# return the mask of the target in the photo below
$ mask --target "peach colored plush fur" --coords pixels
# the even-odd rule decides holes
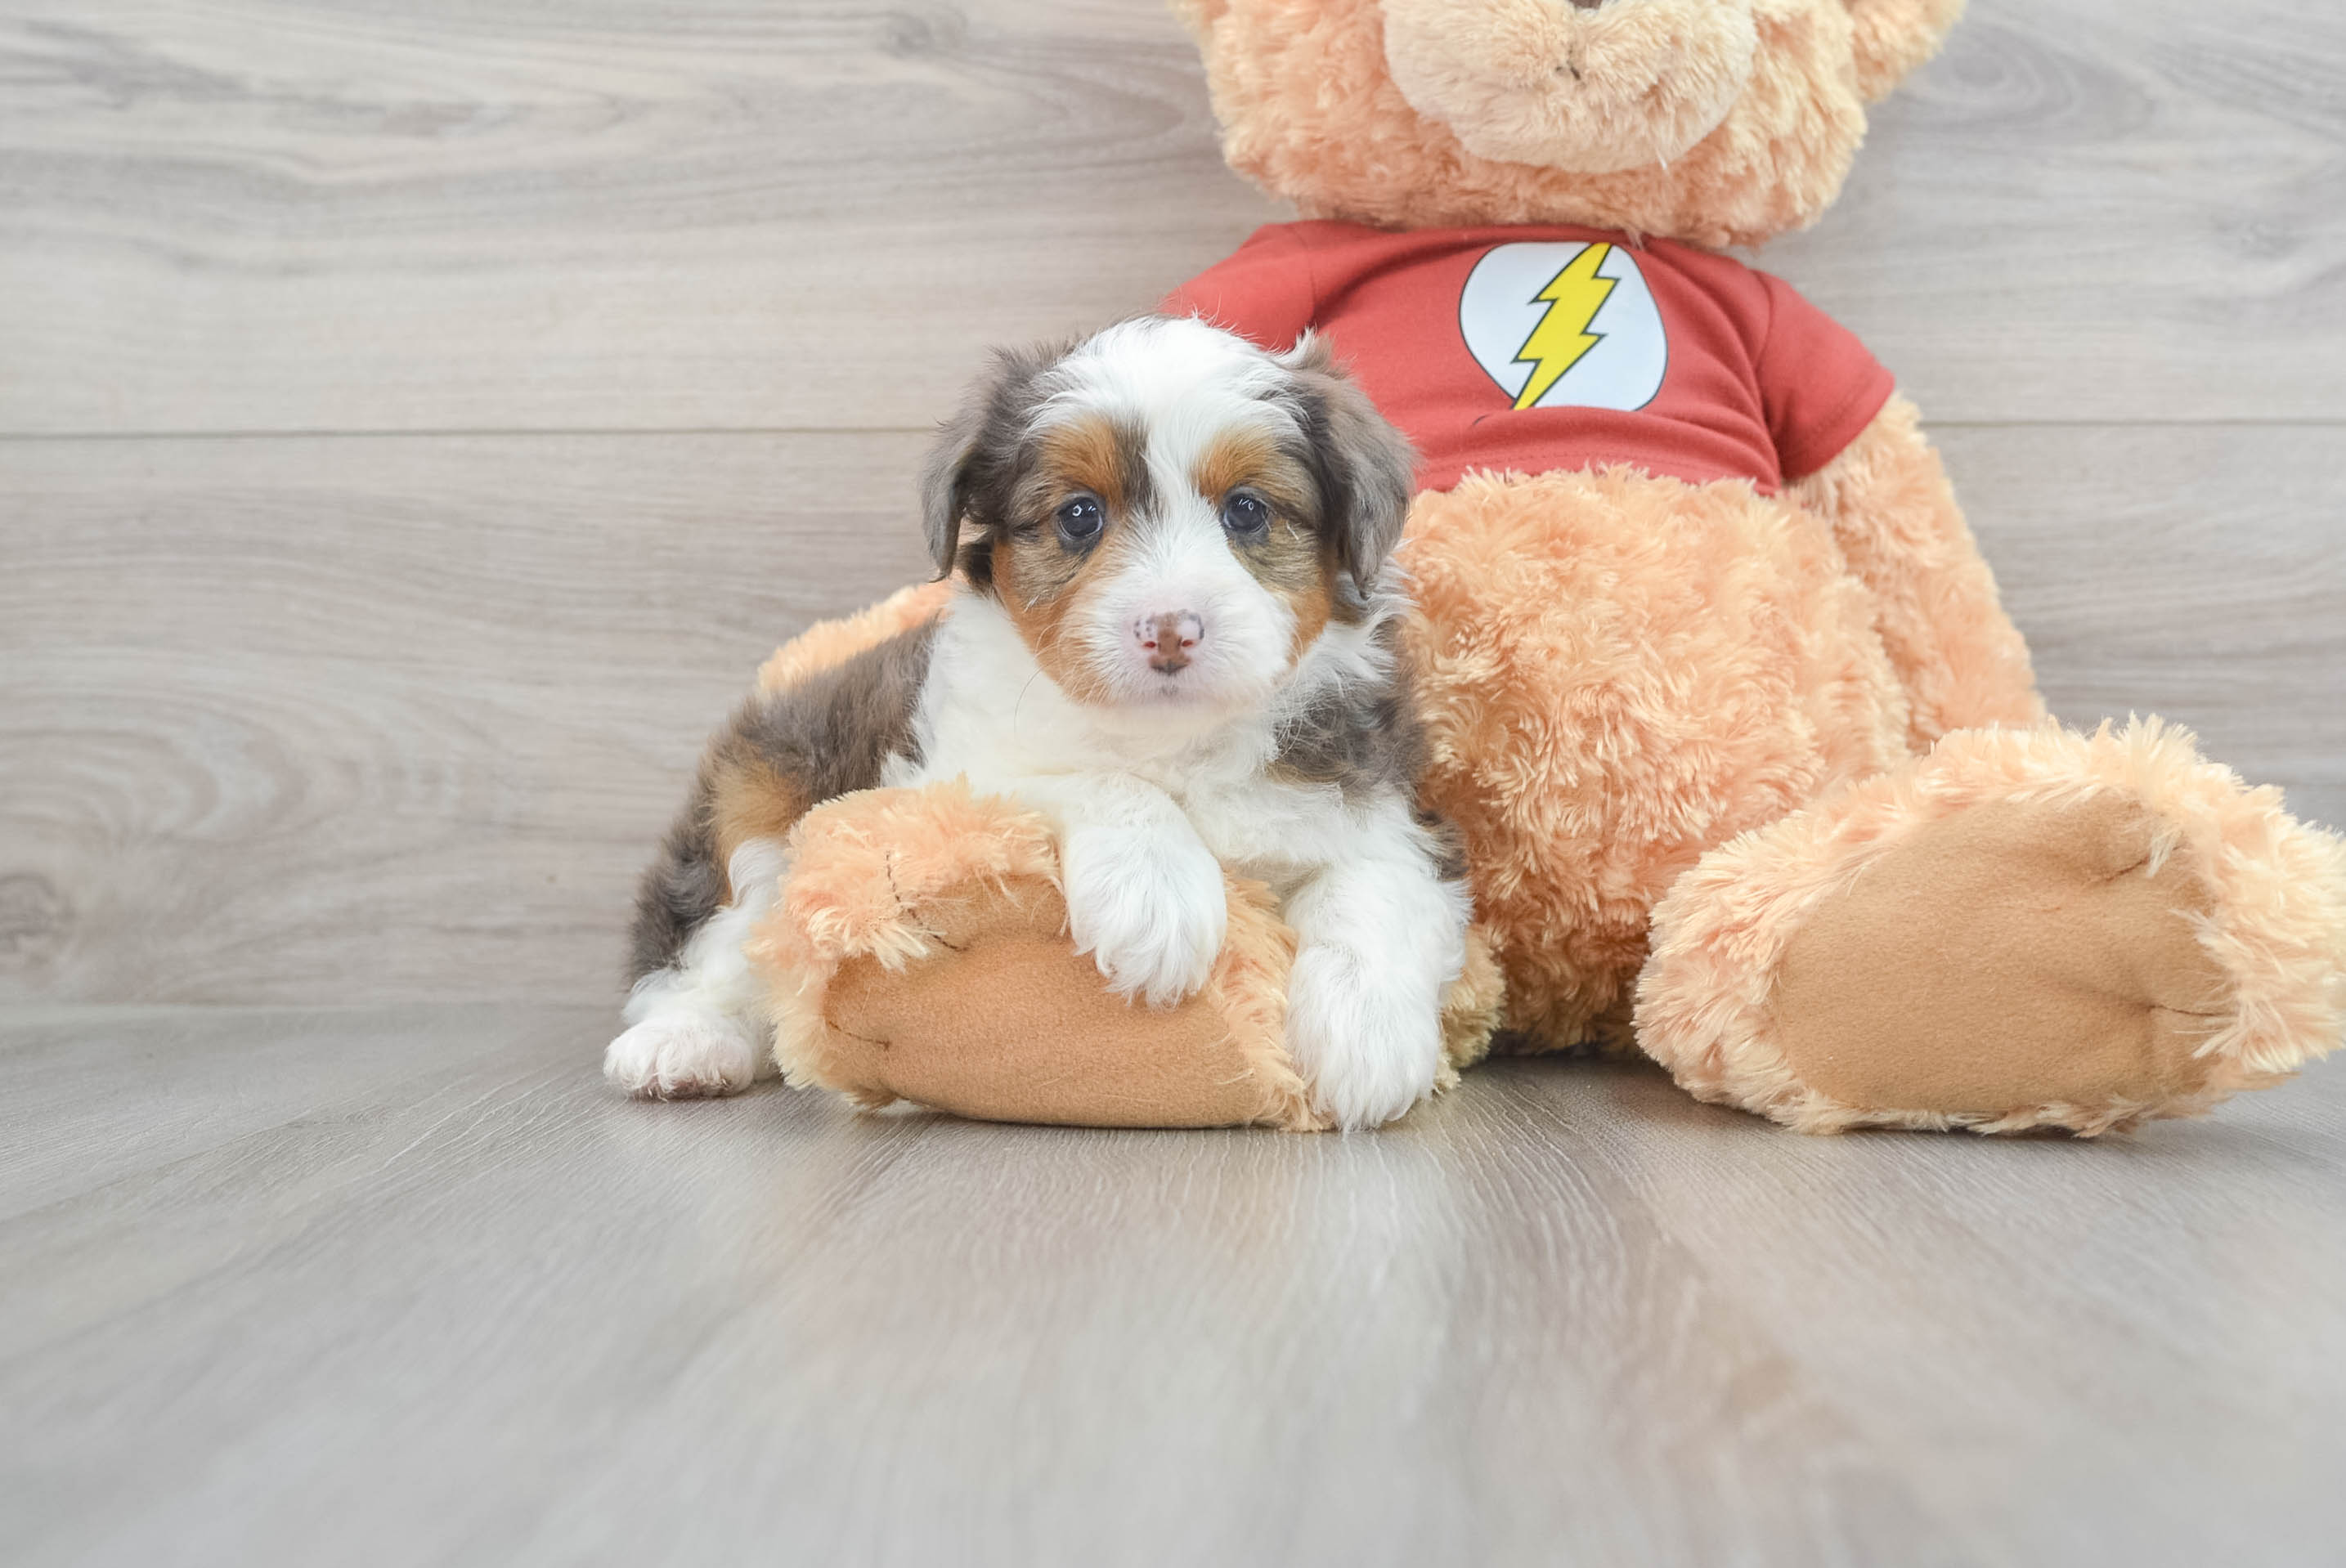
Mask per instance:
[[[1496,932],[1507,987],[1506,1027],[1558,1046],[1620,1032],[1655,901],[1714,843],[1780,817],[1839,783],[1880,772],[1904,757],[1910,710],[1898,677],[1872,632],[1875,598],[1843,571],[1831,532],[1814,517],[1738,482],[1698,486],[1620,469],[1510,480],[1479,475],[1416,501],[1402,554],[1419,607],[1410,627],[1433,749],[1427,799],[1464,830],[1479,916]]]
[[[1473,157],[1448,127],[1429,120],[1413,109],[1389,71],[1378,0],[1186,0],[1176,6],[1199,35],[1230,165],[1310,215],[1408,229],[1498,223],[1577,223],[1715,246],[1753,244],[1814,221],[1836,197],[1865,131],[1863,80],[1887,87],[1895,73],[1881,63],[1860,68],[1852,17],[1839,0],[1758,5],[1759,47],[1750,83],[1722,125],[1668,164],[1593,176]],[[1886,22],[1868,25],[1873,47],[1919,58],[1935,46]],[[1465,26],[1486,5],[1454,5]]]
[[[1873,625],[1909,700],[1908,738],[1917,751],[1953,728],[1991,724],[2032,724],[2045,717],[2025,645],[2000,607],[1996,585],[1963,516],[1938,455],[1923,436],[1917,409],[1904,398],[1893,398],[1872,425],[1827,468],[1788,487],[1787,500],[1830,524],[1851,574],[1866,585],[1873,603]]]
[[[773,692],[937,616],[952,597],[953,583],[942,580],[903,588],[878,604],[848,616],[817,623],[770,657],[758,671],[757,687],[760,692]]]

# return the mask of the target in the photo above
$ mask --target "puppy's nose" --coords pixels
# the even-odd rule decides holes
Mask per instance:
[[[1183,610],[1140,617],[1132,625],[1135,640],[1148,656],[1148,667],[1158,674],[1172,675],[1191,664],[1194,651],[1201,641],[1204,628],[1201,618],[1192,612]]]

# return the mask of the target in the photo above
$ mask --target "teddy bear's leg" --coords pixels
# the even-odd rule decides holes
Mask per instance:
[[[2346,1027],[2346,845],[2287,816],[2277,790],[2252,789],[2196,755],[2188,734],[2150,721],[2086,737],[2048,727],[1951,733],[1931,754],[1715,850],[1679,880],[1656,911],[1651,956],[1637,985],[1638,1042],[1693,1093],[1812,1132],[1870,1125],[2008,1132],[2049,1125],[2090,1134],[2202,1111],[2239,1089],[2268,1085],[2339,1045]]]

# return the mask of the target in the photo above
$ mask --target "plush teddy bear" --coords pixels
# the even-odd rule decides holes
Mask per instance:
[[[1277,348],[1321,333],[1423,454],[1403,561],[1419,606],[1410,630],[1434,748],[1428,804],[1464,830],[1483,940],[1444,1020],[1454,1067],[1486,1046],[1642,1048],[1692,1093],[1814,1132],[1860,1125],[2097,1132],[2199,1110],[2336,1047],[2346,1026],[2346,850],[2153,721],[2081,735],[2046,721],[2027,660],[1912,407],[1861,343],[1784,284],[1721,253],[1813,222],[1837,194],[1875,100],[1936,48],[1961,0],[1177,0],[1203,48],[1230,163],[1306,216],[1263,230],[1170,302]],[[1208,990],[1168,1012],[1125,1006],[1067,943],[1048,832],[1002,803],[940,790],[847,797],[801,822],[782,897],[751,949],[771,980],[784,1069],[874,1105],[900,1098],[981,1116],[1116,1125],[1323,1125],[1278,1034],[1284,933],[1262,891],[1232,880],[1230,940]],[[811,634],[776,657],[768,683],[795,679],[939,608],[933,588]]]

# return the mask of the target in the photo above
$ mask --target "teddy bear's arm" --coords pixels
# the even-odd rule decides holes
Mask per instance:
[[[2026,647],[2000,604],[1996,584],[1964,521],[1939,457],[1921,429],[1918,410],[1903,397],[1893,397],[1861,435],[1822,470],[1789,486],[1789,497],[1830,521],[1852,571],[1872,589],[1879,603],[1878,628],[1911,700],[1910,739],[1920,750],[1951,729],[1978,725],[2032,723],[2044,716]]]

